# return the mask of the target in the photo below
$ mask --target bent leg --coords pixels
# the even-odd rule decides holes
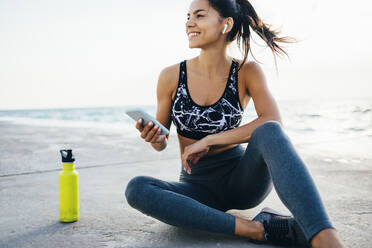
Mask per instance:
[[[279,123],[274,121],[268,121],[256,128],[252,134],[248,147],[249,151],[253,151],[257,154],[252,156],[252,160],[264,161],[261,166],[266,165],[272,179],[274,186],[279,197],[287,208],[290,210],[294,217],[299,223],[303,229],[307,239],[310,241],[313,236],[320,231],[327,228],[334,228],[331,223],[314,182],[304,163],[299,156],[289,138],[282,129]],[[233,177],[241,176],[237,170]],[[249,156],[250,153],[246,153],[245,156]],[[250,166],[251,161],[246,165]]]
[[[256,147],[249,143],[244,152],[244,147],[240,147],[242,155],[240,159],[230,174],[227,182],[226,193],[226,198],[229,203],[229,209],[249,209],[254,207],[261,203],[267,196],[271,192],[273,185],[268,167],[266,166],[265,162]]]
[[[231,215],[220,210],[221,206],[212,193],[210,192],[201,185],[183,181],[179,182],[168,182],[148,176],[135,176],[128,184],[125,191],[126,198],[129,205],[145,214],[168,224],[176,226],[213,232],[228,234],[234,234],[235,230],[235,216]]]

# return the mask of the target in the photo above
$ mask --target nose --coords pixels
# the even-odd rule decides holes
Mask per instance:
[[[190,17],[190,19],[186,21],[186,27],[191,27],[195,26],[194,20],[193,22],[191,19]]]

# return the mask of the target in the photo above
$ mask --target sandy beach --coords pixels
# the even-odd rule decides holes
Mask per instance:
[[[115,129],[72,127],[51,127],[19,124],[9,121],[0,121],[0,208],[0,247],[217,247],[273,247],[266,245],[255,245],[243,238],[174,227],[147,216],[129,206],[124,196],[125,187],[131,178],[138,175],[147,175],[166,180],[178,181],[180,165],[178,141],[174,134],[170,136],[168,148],[161,152],[157,152],[148,144],[142,141],[136,133],[128,134],[127,130]],[[347,246],[363,248],[371,247],[369,239],[372,235],[372,180],[372,153],[353,151],[353,147],[372,144],[372,136],[357,138],[340,143],[332,142],[321,144],[303,144],[295,146],[308,168],[315,181],[330,217]],[[80,220],[74,223],[64,224],[59,222],[59,201],[58,174],[61,169],[59,150],[63,148],[72,148],[76,158],[76,168],[79,173],[80,199]],[[273,190],[265,201],[255,208],[247,210],[232,210],[248,218],[252,217],[263,207],[268,206],[285,213],[289,212]],[[349,153],[337,152],[340,145],[351,147]]]

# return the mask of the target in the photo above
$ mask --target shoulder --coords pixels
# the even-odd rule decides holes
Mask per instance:
[[[263,76],[263,71],[261,67],[257,62],[253,61],[248,61],[250,62],[246,62],[244,65],[245,72],[250,74],[251,76],[255,77],[259,76]]]
[[[246,61],[241,67],[240,72],[246,76],[251,77],[263,76],[263,71],[261,67],[257,62],[253,61]],[[242,60],[237,59],[233,59],[239,63],[239,67],[242,63]]]
[[[253,82],[253,83],[256,82],[265,81],[265,76],[263,71],[261,67],[257,62],[253,61],[246,61],[241,67],[239,74],[240,75],[244,78],[245,84],[247,86]],[[235,60],[239,62],[239,66],[241,65],[242,61],[243,60]]]
[[[180,67],[180,63],[176,63],[165,67],[160,71],[158,79],[158,90],[171,94],[177,89],[179,76]]]
[[[179,73],[180,67],[179,69],[180,63],[176,63],[178,64],[173,64],[166,67],[161,70],[159,75],[159,79],[160,79],[164,82],[171,82],[175,80],[176,80],[177,82]]]
[[[241,67],[241,68],[239,72],[239,78],[242,79],[242,83],[244,84],[245,89],[251,97],[254,92],[258,92],[263,89],[261,88],[266,88],[266,81],[264,73],[261,67],[257,62],[253,61],[246,61]],[[239,62],[239,67],[242,63],[242,60],[235,59]]]

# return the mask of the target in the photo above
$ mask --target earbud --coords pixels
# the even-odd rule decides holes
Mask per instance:
[[[228,24],[225,24],[224,28],[222,32],[222,34],[224,34],[228,26]]]

